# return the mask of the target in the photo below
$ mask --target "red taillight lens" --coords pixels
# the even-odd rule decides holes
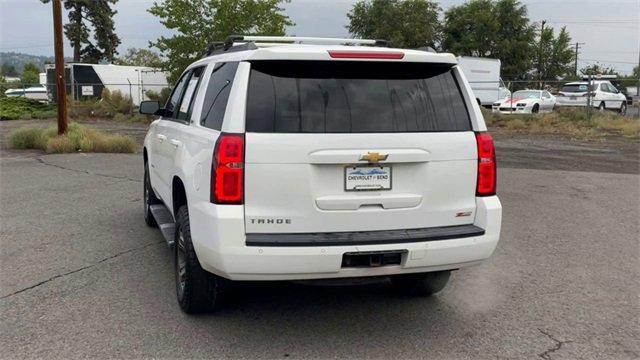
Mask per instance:
[[[388,60],[395,59],[399,60],[404,58],[404,52],[388,51],[345,51],[329,50],[328,52],[331,58],[338,58],[361,59],[386,59]]]
[[[497,178],[496,163],[494,143],[491,134],[484,132],[476,133],[478,157],[477,185],[476,194],[478,196],[490,196],[496,194],[496,186]]]
[[[222,204],[242,204],[244,192],[244,136],[236,134],[221,134],[216,144],[214,151],[214,157],[212,169],[211,200],[213,203]]]

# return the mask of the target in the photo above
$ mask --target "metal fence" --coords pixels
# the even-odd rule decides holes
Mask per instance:
[[[141,101],[153,99],[162,93],[164,89],[169,89],[169,84],[139,83],[134,83],[130,82],[124,83],[82,83],[74,82],[66,85],[67,98],[70,100],[81,101],[99,101],[102,97],[103,91],[108,90],[111,94],[118,92],[129,99],[133,106],[138,106]],[[0,83],[0,96],[10,96],[25,97],[48,102],[54,103],[56,99],[57,87],[55,83],[40,84],[13,82]]]
[[[169,94],[168,84],[132,83],[81,83],[75,82],[67,85],[67,99],[76,102],[76,106],[86,105],[103,100],[103,91],[108,90],[111,94],[119,93],[131,103],[128,111],[132,113],[142,100],[158,100],[163,101]],[[469,81],[476,97],[483,106],[491,108],[493,104],[500,100],[509,99],[511,103],[514,98],[513,94],[517,91],[526,89],[545,90],[556,97],[564,84],[580,80],[527,80]],[[56,96],[56,84],[34,84],[14,82],[0,83],[0,96],[16,96],[30,98],[45,102],[55,102]],[[583,106],[575,106],[574,108],[584,111],[589,118],[598,107],[600,99],[595,99],[590,90],[585,98]],[[627,117],[640,118],[640,112],[638,106],[639,97],[635,94],[629,94],[630,98],[627,102]],[[618,81],[624,86],[638,86],[638,83],[633,80]],[[588,88],[592,89],[596,77],[583,81],[589,84]],[[617,109],[607,109],[615,112]]]

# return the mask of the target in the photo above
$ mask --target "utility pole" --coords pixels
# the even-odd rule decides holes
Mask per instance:
[[[63,33],[61,4],[61,0],[52,0],[53,12],[54,34],[55,71],[56,73],[57,112],[58,134],[61,135],[67,132],[67,120],[66,97],[66,84],[64,63],[63,42]]]
[[[580,48],[581,45],[585,45],[585,43],[576,42],[575,45],[575,55],[574,70],[574,74],[577,78],[578,68],[578,56]]]

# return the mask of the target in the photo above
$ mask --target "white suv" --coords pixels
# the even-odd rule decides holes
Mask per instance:
[[[608,80],[595,80],[590,83],[587,81],[566,83],[556,97],[558,106],[579,107],[586,107],[589,102],[592,107],[598,108],[601,111],[608,109],[616,111],[623,115],[627,112],[627,97],[620,91]]]
[[[379,47],[380,41],[372,40],[234,36],[209,56],[190,65],[179,79],[164,109],[156,102],[142,102],[140,112],[162,116],[151,124],[144,142],[144,194],[146,223],[159,226],[170,244],[175,243],[176,288],[181,309],[190,313],[218,308],[232,280],[295,280],[387,276],[398,289],[415,294],[431,295],[445,287],[451,270],[479,263],[491,256],[498,242],[501,224],[501,205],[496,194],[496,162],[493,142],[470,88],[453,55]]]

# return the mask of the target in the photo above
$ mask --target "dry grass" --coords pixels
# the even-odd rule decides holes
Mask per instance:
[[[11,147],[15,149],[40,149],[50,153],[68,153],[80,151],[87,152],[130,153],[134,153],[137,147],[134,139],[128,136],[107,134],[80,124],[75,123],[71,123],[66,134],[59,136],[55,127],[46,129],[33,127],[25,127],[15,130],[11,135],[9,141]]]
[[[613,112],[600,112],[593,110],[590,121],[584,109],[559,109],[547,114],[521,115],[508,115],[494,114],[490,111],[483,109],[483,113],[487,126],[506,129],[512,131],[533,134],[549,134],[567,136],[574,138],[586,140],[598,139],[608,136],[620,135],[629,138],[640,138],[640,120],[621,116]]]

